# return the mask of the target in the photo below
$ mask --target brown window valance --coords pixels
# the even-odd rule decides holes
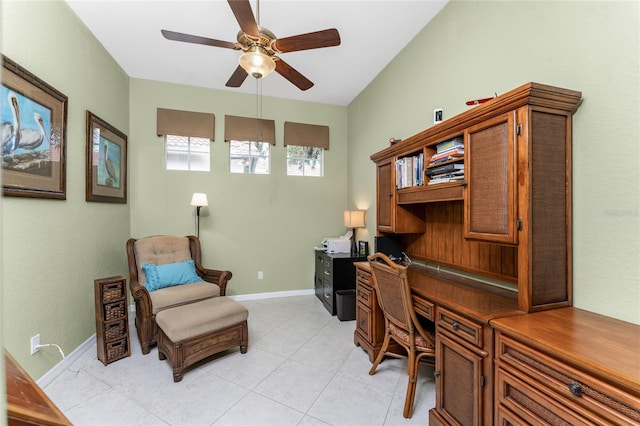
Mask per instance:
[[[198,137],[214,140],[215,136],[215,115],[210,113],[206,113],[157,108],[157,132],[158,136],[167,135]]]
[[[276,143],[275,136],[275,121],[262,119],[242,117],[238,116],[225,115],[225,136],[224,138],[226,142],[233,140],[242,141],[254,141],[267,142],[273,145]]]
[[[307,124],[290,122],[284,122],[284,146],[291,145],[313,147],[317,147],[325,149],[329,149],[329,126]]]

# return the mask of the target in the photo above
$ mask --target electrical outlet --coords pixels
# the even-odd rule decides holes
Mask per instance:
[[[262,280],[264,275],[263,276],[263,271],[258,271],[258,280]]]
[[[30,354],[33,355],[38,352],[39,352],[40,348],[39,349],[40,343],[40,334],[37,334],[31,338]]]

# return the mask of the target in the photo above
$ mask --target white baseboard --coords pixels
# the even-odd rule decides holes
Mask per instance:
[[[43,388],[50,384],[56,378],[75,362],[78,359],[89,349],[96,343],[96,334],[93,334],[84,342],[52,368],[48,371],[36,381],[39,387]]]
[[[230,295],[229,297],[234,300],[239,301],[243,301],[256,300],[276,298],[309,295],[315,295],[315,289],[305,289],[303,290],[295,290],[274,292],[264,293],[259,293],[243,295]]]
[[[42,389],[48,385],[69,367],[96,343],[96,334],[93,334],[84,342],[36,381],[36,382]],[[306,289],[304,290],[295,290],[263,293],[259,293],[243,295],[234,295],[229,297],[237,301],[243,301],[267,299],[309,295],[315,295],[315,289]],[[135,304],[129,305],[129,311],[135,312]],[[133,338],[137,337],[134,334]]]

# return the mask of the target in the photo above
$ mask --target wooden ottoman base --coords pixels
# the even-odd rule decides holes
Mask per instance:
[[[215,328],[216,305],[221,304],[214,301],[221,301],[222,297],[218,297],[182,307],[175,308],[159,312],[156,318],[160,317],[158,324],[158,337],[157,346],[160,360],[169,359],[173,369],[173,378],[176,383],[183,379],[184,369],[214,354],[239,346],[242,354],[247,353],[248,340],[247,311],[243,306],[230,299],[223,302],[228,308],[231,303],[238,305],[230,307],[245,320],[222,328]],[[203,326],[212,325],[212,329],[194,336],[188,336],[189,329],[179,331],[181,336],[188,335],[174,342],[162,327],[169,329],[169,325],[173,319],[182,321],[181,326],[189,327],[189,323],[198,322],[192,325],[193,329],[201,330]],[[187,312],[191,312],[186,317],[178,318]],[[170,334],[176,335],[176,330],[172,329]],[[194,313],[194,308],[200,311]]]

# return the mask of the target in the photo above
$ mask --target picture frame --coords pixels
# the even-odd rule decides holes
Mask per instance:
[[[358,241],[358,256],[361,257],[367,257],[369,254],[368,246],[368,242],[366,241]]]
[[[104,120],[87,110],[86,115],[86,136],[87,140],[86,153],[86,201],[114,203],[127,203],[127,136]]]
[[[67,115],[68,97],[9,58],[2,55],[2,73],[1,94],[3,101],[1,106],[2,130],[2,178],[3,194],[7,196],[66,200],[66,147]]]

